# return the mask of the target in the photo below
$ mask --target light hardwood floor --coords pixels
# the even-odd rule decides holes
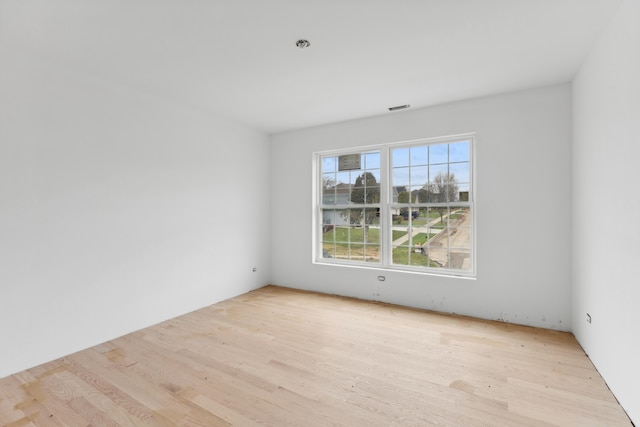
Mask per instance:
[[[268,286],[0,380],[0,424],[8,426],[252,426],[256,425],[347,426],[631,426],[630,421],[571,334],[434,313],[402,307]]]

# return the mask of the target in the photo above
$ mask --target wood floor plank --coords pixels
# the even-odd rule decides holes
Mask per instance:
[[[296,425],[308,427],[333,425],[356,426],[578,426],[632,426],[628,418],[571,334],[420,310],[272,286],[268,286],[47,363],[0,380],[0,426],[221,426]]]

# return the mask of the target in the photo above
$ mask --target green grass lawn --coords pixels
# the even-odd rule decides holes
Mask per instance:
[[[353,228],[349,229],[348,227],[335,227],[335,241],[333,229],[323,234],[323,242],[330,243],[334,243],[365,242],[364,238],[365,230],[363,227]],[[366,243],[378,243],[380,238],[380,232],[379,228],[369,228],[366,232]]]
[[[393,256],[393,263],[399,265],[409,265],[413,266],[434,267],[440,267],[426,256],[420,253],[415,253],[414,248],[402,247],[398,247],[393,249],[392,258]]]
[[[424,244],[427,240],[431,239],[436,234],[432,233],[417,233],[412,239],[412,243],[414,244],[419,243],[420,245]]]
[[[406,235],[407,233],[407,231],[403,230],[392,230],[392,241],[394,241]]]

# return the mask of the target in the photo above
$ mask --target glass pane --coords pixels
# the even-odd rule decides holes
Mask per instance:
[[[334,230],[335,240],[336,243],[348,243],[349,241],[349,227],[343,226],[336,226]]]
[[[470,182],[470,171],[468,162],[461,163],[457,163],[449,165],[449,172],[452,179],[459,183],[466,183]]]
[[[322,194],[322,204],[327,205],[332,205],[336,203],[336,199],[335,188],[331,188],[329,189],[323,189]]]
[[[411,167],[410,174],[410,185],[416,186],[417,185],[425,185],[428,181],[428,166],[418,166],[416,167]]]
[[[449,148],[450,162],[462,162],[470,160],[470,143],[471,142],[467,141],[460,142],[449,144]]]
[[[466,249],[471,249],[471,229],[468,227],[453,227],[449,229],[449,240],[451,248]]]
[[[364,184],[364,179],[363,172],[360,170],[353,170],[355,171],[350,171],[350,174],[349,183],[356,186],[363,186]]]
[[[448,167],[447,163],[442,165],[433,165],[429,167],[429,182],[435,182],[439,180],[443,180],[443,181],[447,179],[448,172]]]
[[[448,207],[444,207],[440,208],[429,208],[428,210],[429,224],[431,228],[437,229],[441,229],[445,228],[448,223],[448,218],[449,212]]]
[[[401,214],[402,209],[398,209],[392,208],[391,210],[390,208],[392,219],[391,240],[394,245],[398,245],[405,244],[408,240],[408,222]]]
[[[380,261],[380,249],[379,245],[365,245],[365,262],[379,263]]]
[[[365,226],[354,226],[350,228],[350,241],[352,244],[355,243],[365,243],[367,235],[367,230]]]
[[[470,271],[472,267],[471,251],[463,249],[452,249],[450,255],[449,268],[453,269],[466,271]]]
[[[338,225],[344,225],[348,224],[348,210],[346,209],[336,209],[333,224]]]
[[[335,194],[334,198],[335,200],[334,204],[348,204],[350,200],[351,194],[351,185],[343,182],[344,183],[338,183],[335,188]]]
[[[405,148],[398,148],[391,150],[392,162],[392,167],[396,167],[407,166],[409,165],[409,148],[403,147]]]
[[[322,179],[322,203],[327,205],[336,203],[336,198],[335,194],[336,186],[335,173],[329,173],[327,174],[323,174]]]
[[[357,175],[354,181],[354,185],[357,187],[364,186],[372,186],[379,185],[379,177],[380,175],[378,170],[376,173],[368,172],[361,173],[360,175]]]
[[[365,203],[370,204],[375,203],[379,203],[380,201],[380,187],[367,187],[365,190]]]
[[[434,164],[448,163],[448,144],[435,144],[429,146],[429,164],[433,165]]]
[[[349,209],[349,223],[352,225],[358,225],[363,224],[364,218],[364,209]]]
[[[413,210],[417,212],[416,216],[412,223],[413,227],[423,227],[427,226],[429,222],[429,218],[427,217],[428,213],[428,209],[426,208],[413,208]]]
[[[409,174],[409,170],[408,166],[403,168],[394,168],[392,171],[392,186],[396,187],[399,186],[406,186],[410,185]]]
[[[348,172],[338,172],[336,175],[336,184],[339,185],[349,184],[350,182],[350,173]]]
[[[416,147],[410,147],[410,160],[412,166],[421,165],[428,165],[428,146],[418,146]]]
[[[470,201],[469,184],[464,184],[464,183],[458,185],[458,200],[467,202]]]
[[[410,249],[405,246],[394,246],[392,250],[392,263],[398,265],[409,265],[410,259]]]
[[[323,157],[322,160],[322,171],[323,173],[330,172],[335,172],[336,170],[337,158],[335,157]]]
[[[349,258],[350,260],[359,261],[364,261],[364,245],[362,244],[351,244],[349,250]]]
[[[325,189],[334,188],[336,183],[335,174],[336,173],[326,173],[322,175],[322,183],[323,189]]]
[[[380,155],[379,151],[374,153],[369,153],[365,154],[365,168],[368,170],[375,169],[379,169],[380,167]]]
[[[417,186],[411,187],[411,191],[410,193],[411,195],[409,203],[426,203],[428,200],[427,190],[421,185],[422,186]]]
[[[447,267],[449,260],[449,229],[444,226],[434,237],[430,239],[427,245],[427,248],[429,259],[439,267]]]
[[[408,187],[401,186],[397,186],[392,188],[392,202],[395,203],[408,203],[408,202],[410,198],[410,194],[408,190]]]
[[[376,183],[376,184],[380,184],[380,170],[370,170],[366,172],[372,176],[370,177],[369,177],[368,181],[372,181]]]
[[[325,225],[335,224],[335,210],[325,209],[322,211],[322,215],[323,219],[322,224]]]
[[[335,246],[333,243],[323,242],[323,246],[322,257],[325,258],[335,258]]]
[[[365,224],[368,225],[379,225],[380,221],[380,212],[379,208],[369,208],[365,209]]]
[[[470,218],[470,208],[457,208],[453,207],[455,208],[451,208],[450,219],[450,225],[458,227],[470,227],[471,223]]]

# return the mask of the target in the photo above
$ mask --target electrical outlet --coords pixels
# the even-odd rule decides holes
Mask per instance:
[[[591,320],[591,316],[588,312],[586,315],[586,321],[589,323],[591,323],[592,319]]]

